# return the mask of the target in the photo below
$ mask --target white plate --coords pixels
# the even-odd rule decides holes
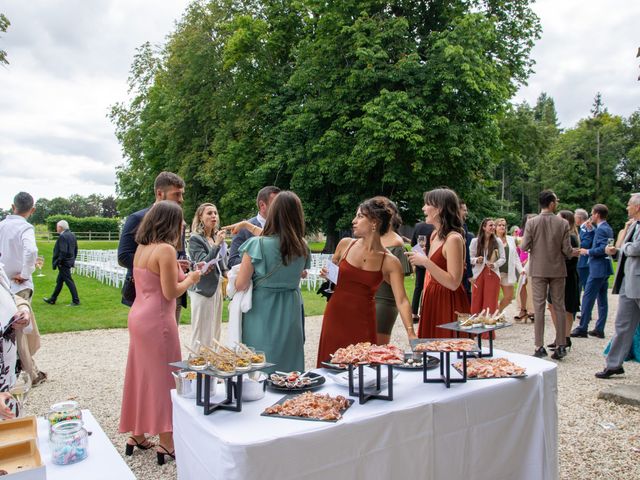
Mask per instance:
[[[326,375],[339,385],[347,387],[349,386],[349,373],[347,372],[336,374],[330,373]],[[367,388],[375,385],[376,381],[376,371],[370,368],[364,368],[364,387]],[[381,370],[381,385],[385,385],[388,380],[387,373]],[[358,384],[358,370],[353,371],[355,387],[357,390]],[[394,371],[393,378],[398,376],[399,372]]]

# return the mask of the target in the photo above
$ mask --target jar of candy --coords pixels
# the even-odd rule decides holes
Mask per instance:
[[[61,465],[66,465],[75,463],[87,458],[88,434],[84,428],[81,420],[68,420],[57,423],[52,426],[51,443],[52,460],[54,464]]]
[[[73,420],[82,420],[82,413],[78,402],[74,401],[67,401],[58,403],[51,406],[47,417],[49,424],[49,436],[50,440],[53,431],[52,427],[59,422]]]

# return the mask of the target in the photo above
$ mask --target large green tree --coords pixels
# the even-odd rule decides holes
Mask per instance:
[[[539,33],[539,22],[526,1],[493,0],[407,1],[268,1],[215,0],[193,2],[160,52],[145,44],[139,51],[131,70],[131,101],[114,106],[112,115],[127,161],[117,174],[123,214],[151,202],[153,177],[164,168],[178,172],[187,180],[186,208],[188,215],[199,201],[217,201],[224,219],[235,220],[252,212],[255,192],[267,183],[298,191],[304,203],[310,228],[323,230],[334,240],[336,231],[347,226],[359,201],[382,193],[396,199],[410,222],[418,215],[423,190],[445,184],[457,189],[469,202],[488,196],[496,161],[492,153],[500,143],[498,121],[508,100],[530,73],[529,53]]]

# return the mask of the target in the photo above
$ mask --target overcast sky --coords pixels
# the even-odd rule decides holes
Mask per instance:
[[[21,189],[30,192],[36,198],[96,193],[115,194],[115,167],[122,162],[120,147],[115,138],[113,126],[106,117],[111,105],[126,98],[126,80],[135,49],[144,42],[161,43],[189,2],[185,0],[0,0],[0,10],[12,21],[9,29],[0,39],[0,49],[7,50],[10,66],[0,69],[0,207],[9,208],[14,194]],[[541,18],[543,34],[533,52],[536,72],[514,100],[533,103],[542,90],[554,97],[562,127],[568,128],[587,115],[597,90],[602,92],[605,104],[613,114],[628,115],[640,107],[639,59],[634,58],[640,43],[637,26],[640,15],[640,0],[540,0],[533,7]]]

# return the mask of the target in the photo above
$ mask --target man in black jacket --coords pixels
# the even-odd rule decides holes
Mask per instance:
[[[123,292],[129,287],[133,292],[133,261],[138,245],[135,240],[136,231],[143,218],[151,207],[147,207],[128,216],[123,227],[118,247],[118,263],[123,267],[128,268]],[[181,177],[171,172],[161,172],[155,179],[154,186],[155,202],[166,200],[174,201],[182,207],[185,183]],[[189,267],[189,262],[186,258],[184,235],[184,230],[178,254],[179,262],[184,269]],[[179,324],[181,308],[187,306],[186,293],[176,301],[176,320]],[[128,306],[133,305],[133,299],[122,296],[122,303]]]
[[[53,294],[48,298],[43,299],[46,303],[55,304],[64,284],[66,284],[72,296],[72,303],[68,306],[79,306],[80,302],[75,284],[71,274],[71,268],[74,267],[78,249],[75,235],[70,231],[68,222],[64,220],[60,220],[57,224],[56,229],[59,235],[54,247],[52,265],[53,269],[58,269],[58,275],[55,288]]]

